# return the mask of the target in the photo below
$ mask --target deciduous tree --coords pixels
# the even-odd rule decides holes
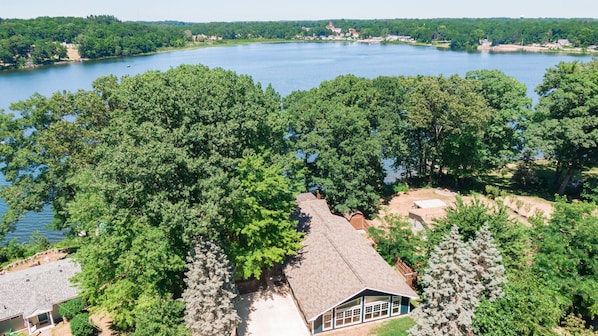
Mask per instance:
[[[445,168],[457,179],[482,169],[485,156],[483,140],[485,127],[489,120],[491,111],[483,97],[478,93],[480,83],[454,75],[449,77],[440,76],[436,77],[419,76],[410,78],[407,83],[406,119],[408,144],[412,155],[416,156],[419,164],[419,173],[430,175],[430,184],[435,173],[441,174]]]
[[[484,166],[488,169],[499,168],[519,157],[523,145],[521,131],[530,116],[532,101],[527,95],[526,86],[515,79],[507,76],[499,70],[478,70],[467,72],[465,78],[481,81],[481,86],[476,87],[476,91],[486,100],[491,111],[489,121],[485,127],[483,140],[485,152]]]
[[[289,216],[296,208],[294,194],[290,179],[283,175],[283,166],[279,163],[269,163],[271,154],[266,151],[262,154],[249,155],[239,163],[236,173],[239,179],[239,196],[234,200],[232,222],[224,229],[222,234],[229,243],[224,246],[237,268],[238,275],[246,279],[252,277],[259,278],[263,270],[270,269],[276,264],[282,264],[286,257],[295,254],[301,247],[300,241],[302,236],[296,229],[296,225]]]
[[[536,108],[537,113],[528,133],[532,148],[541,150],[545,155],[557,163],[557,177],[564,172],[564,177],[560,183],[558,193],[562,195],[565,191],[567,185],[573,175],[583,169],[595,165],[598,161],[598,82],[596,78],[598,74],[598,60],[594,60],[587,63],[581,63],[576,61],[569,63],[561,63],[554,67],[547,70],[542,83],[535,90],[541,95],[540,101]]]
[[[384,173],[382,162],[382,137],[377,133],[380,121],[378,104],[380,97],[371,80],[348,75],[322,83],[319,88],[304,92],[293,92],[286,101],[285,108],[288,114],[290,137],[294,146],[303,160],[308,171],[306,176],[305,187],[318,189],[338,213],[347,213],[351,211],[359,210],[367,214],[372,212],[378,203],[383,185]]]
[[[412,267],[419,269],[424,267],[425,255],[424,243],[418,235],[414,234],[409,223],[405,219],[398,216],[392,216],[385,218],[386,226],[381,228],[371,226],[367,231],[376,243],[376,248],[379,254],[391,265],[395,263],[399,258]]]
[[[539,221],[535,222],[535,233],[534,240],[537,245],[533,268],[550,286],[558,291],[562,301],[567,302],[564,306],[572,313],[581,315],[587,322],[598,316],[598,234],[598,218],[595,214],[596,204],[583,202],[567,203],[563,197],[556,203],[554,212],[548,222]]]

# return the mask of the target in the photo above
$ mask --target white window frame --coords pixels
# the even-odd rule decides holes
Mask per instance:
[[[335,308],[333,317],[334,323],[334,328],[348,326],[356,324],[362,323],[363,319],[362,316],[363,309],[362,311],[362,303],[363,301],[361,297],[353,301],[357,301],[356,304],[348,307],[340,308],[342,309]],[[345,320],[349,318],[351,319],[351,323],[345,323]],[[337,316],[337,314],[344,314],[340,320]],[[339,327],[337,322],[339,320],[343,321]],[[358,316],[357,320],[355,322],[355,316]],[[349,312],[350,316],[347,315]]]
[[[329,310],[322,315],[322,329],[323,331],[332,330],[334,327],[334,317],[333,310]],[[325,321],[327,315],[330,319],[330,327],[326,328],[325,325]]]
[[[363,309],[364,310],[363,315],[363,322],[369,321],[373,321],[379,319],[386,318],[390,316],[392,311],[391,302],[391,296],[379,296],[382,297],[386,297],[386,300],[379,300],[372,302],[367,303],[367,296],[366,298],[366,302]],[[382,314],[383,310],[387,310],[386,314]],[[377,316],[373,316],[377,312],[380,314]],[[383,309],[383,305],[386,305],[386,309]],[[371,317],[367,317],[368,314],[371,314]],[[367,311],[370,310],[370,312]]]
[[[391,312],[391,316],[401,315],[401,308],[402,296],[394,296],[392,297]],[[395,314],[395,310],[396,308],[397,312]]]

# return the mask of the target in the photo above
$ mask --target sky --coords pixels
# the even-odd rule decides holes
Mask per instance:
[[[309,0],[295,1],[273,0],[90,0],[48,0],[4,1],[0,5],[0,18],[33,18],[41,16],[67,16],[86,17],[90,15],[112,15],[123,21],[154,21],[171,20],[189,22],[313,20],[342,19],[436,18],[480,18],[491,17],[562,18],[598,18],[598,0],[492,0],[488,1],[480,0],[367,0],[363,1],[347,0]]]

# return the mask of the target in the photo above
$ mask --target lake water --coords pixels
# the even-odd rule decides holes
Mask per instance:
[[[256,44],[228,47],[218,47],[171,52],[147,56],[60,65],[33,70],[0,72],[0,108],[9,113],[10,103],[26,99],[36,92],[47,96],[60,90],[74,91],[80,89],[91,89],[91,84],[96,78],[112,74],[117,76],[134,75],[150,70],[165,70],[183,64],[200,64],[232,70],[240,74],[248,74],[264,86],[270,84],[284,96],[296,90],[303,90],[316,87],[323,81],[332,79],[343,74],[353,74],[361,77],[374,78],[378,76],[458,74],[462,76],[470,70],[487,69],[497,69],[527,85],[529,95],[536,103],[538,98],[533,91],[541,82],[546,69],[564,61],[590,61],[592,56],[582,56],[559,54],[525,53],[477,53],[457,52],[427,47],[404,45],[371,45],[355,43],[284,43],[280,44]],[[44,229],[52,217],[51,208],[46,208],[42,213],[29,214],[17,223],[17,231],[7,236],[25,242],[34,230],[39,230],[53,241],[60,240],[63,234]],[[6,210],[6,204],[0,200],[0,214]],[[7,183],[0,176],[0,185]]]

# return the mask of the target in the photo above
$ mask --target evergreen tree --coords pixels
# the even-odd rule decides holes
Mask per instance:
[[[185,282],[187,287],[183,293],[183,297],[186,306],[185,313],[185,322],[193,336],[212,335],[230,335],[240,320],[234,305],[237,292],[233,277],[234,271],[228,258],[219,246],[212,241],[205,239],[199,239],[189,255]]]
[[[472,321],[482,289],[481,283],[475,277],[472,252],[461,239],[457,226],[452,226],[451,231],[435,249],[428,262],[428,268],[423,276],[424,291],[423,296],[423,301],[413,312],[412,317],[417,324],[409,330],[409,336],[425,336],[472,335]]]
[[[505,267],[501,264],[502,258],[499,249],[497,249],[487,223],[476,233],[476,238],[470,244],[476,276],[483,286],[483,296],[493,302],[504,295],[502,291],[502,285],[507,282],[505,275]]]

